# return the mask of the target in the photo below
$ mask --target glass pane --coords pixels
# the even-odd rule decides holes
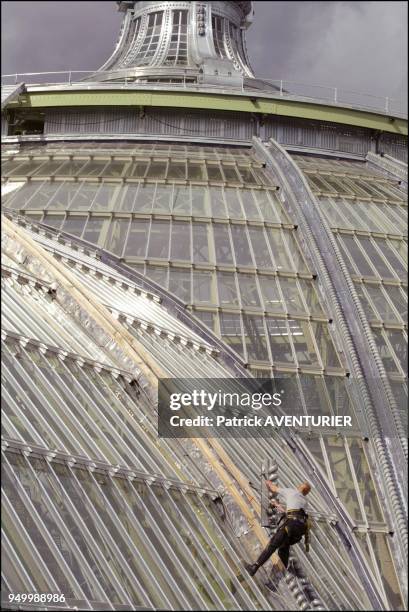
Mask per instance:
[[[120,582],[139,606],[144,604],[144,597],[138,584],[141,579],[140,571],[135,560],[135,556],[124,539],[113,519],[113,512],[108,507],[105,499],[96,481],[86,470],[76,468],[75,473],[81,485],[76,492],[76,497],[82,497],[82,503],[77,502],[76,505],[83,519],[89,528],[96,543],[106,558],[110,560],[111,569],[115,569]],[[107,482],[107,477],[102,474],[95,475],[103,488]],[[90,505],[92,509],[92,514],[84,508]],[[116,551],[116,546],[122,553],[121,558]],[[127,567],[127,573],[124,568],[124,561]],[[129,573],[133,575],[133,580],[129,577]]]
[[[148,258],[169,258],[169,243],[170,225],[169,221],[162,221],[154,220],[151,225],[148,250]]]
[[[235,166],[229,166],[225,164],[222,165],[224,175],[227,182],[239,182],[239,177],[236,171]]]
[[[139,185],[139,183],[127,183],[121,190],[122,199],[118,203],[118,211],[131,212],[136,208],[135,201]]]
[[[384,290],[400,315],[404,322],[407,320],[408,310],[408,303],[406,294],[398,287],[384,285]]]
[[[248,189],[243,189],[239,191],[240,196],[244,210],[245,216],[247,219],[251,219],[260,220],[260,213],[256,204],[252,191]]]
[[[305,313],[306,310],[301,298],[298,288],[297,281],[294,279],[280,277],[279,282],[286,304],[286,312],[291,313]]]
[[[393,275],[389,268],[386,264],[384,259],[380,255],[371,239],[363,237],[359,237],[359,242],[367,256],[368,256],[372,264],[376,269],[379,275],[384,278],[389,278]]]
[[[107,219],[96,217],[91,217],[88,221],[84,230],[83,239],[101,247],[104,241],[102,233],[103,227],[109,223],[109,219]]]
[[[245,309],[247,307],[254,308],[260,308],[260,301],[256,278],[256,275],[240,274],[239,279],[239,285],[242,305]]]
[[[162,267],[156,266],[146,265],[146,274],[151,280],[155,282],[160,286],[168,290],[168,267]]]
[[[385,332],[391,346],[405,374],[407,373],[408,367],[407,340],[404,336],[403,331],[398,330],[386,329]]]
[[[356,282],[355,285],[356,292],[360,299],[361,303],[366,315],[369,320],[375,320],[379,318],[378,313],[374,309],[373,303],[369,301],[369,298],[365,290],[365,286],[361,283]]]
[[[298,271],[298,272],[307,273],[309,272],[308,267],[307,267],[303,258],[301,250],[298,244],[294,234],[292,231],[282,231],[282,236],[287,248],[287,250],[290,254],[293,262],[292,268]]]
[[[362,447],[362,442],[358,440],[349,438],[348,442],[350,450],[352,462],[355,472],[365,511],[368,521],[383,522],[384,519],[380,507],[373,480],[364,451]]]
[[[329,332],[327,324],[313,321],[311,324],[315,338],[324,366],[338,368],[340,364],[338,356],[331,338]]]
[[[186,162],[171,161],[169,165],[168,174],[167,178],[170,179],[180,179],[185,180],[186,178]]]
[[[228,218],[228,215],[226,211],[226,206],[225,202],[222,188],[210,187],[209,190],[212,215],[215,218]]]
[[[59,168],[58,173],[59,176],[72,176],[79,175],[81,169],[87,162],[87,160],[70,160],[63,163],[63,165]]]
[[[155,190],[155,185],[149,184],[140,184],[136,199],[135,212],[151,212]]]
[[[188,180],[197,181],[202,181],[207,180],[205,165],[204,163],[199,163],[193,162],[188,160],[188,165],[187,172]]]
[[[319,368],[320,366],[319,360],[317,354],[308,322],[295,320],[289,320],[288,323],[291,337],[294,347],[297,363],[300,365],[307,365]]]
[[[129,170],[129,176],[133,178],[143,178],[145,175],[148,165],[148,161],[135,161],[131,166]]]
[[[93,160],[88,162],[82,167],[78,173],[79,176],[85,176],[89,177],[96,176],[100,176],[105,166],[108,164],[108,160]]]
[[[178,214],[191,214],[191,200],[190,187],[186,186],[180,186],[174,185],[173,198],[173,205],[172,209],[173,213]]]
[[[369,284],[365,284],[365,288],[381,320],[393,322],[399,321],[389,302],[383,292],[381,287]]]
[[[325,444],[337,493],[351,515],[353,519],[359,521],[363,520],[359,505],[350,467],[344,446],[344,440],[341,438],[329,437],[325,439]]]
[[[217,273],[218,284],[219,302],[221,306],[233,306],[238,307],[239,305],[238,295],[236,281],[234,273],[222,272]]]
[[[129,226],[130,224],[130,218],[124,219],[115,219],[111,220],[104,248],[112,252],[118,256],[121,256],[125,243]]]
[[[273,366],[277,361],[285,364],[294,364],[294,359],[291,346],[289,339],[289,333],[286,320],[266,318],[267,329],[269,337],[271,353],[272,354]]]
[[[219,224],[214,224],[213,229],[215,246],[216,264],[233,264],[233,259],[231,249],[229,233],[229,229],[227,225]]]
[[[266,335],[263,317],[259,316],[249,315],[243,314],[243,321],[244,339],[247,351],[247,356],[249,361],[267,361],[269,360]]]
[[[287,251],[285,244],[283,240],[282,232],[277,229],[266,228],[266,231],[275,263],[275,269],[280,270],[293,270],[293,265]]]
[[[391,609],[398,610],[403,610],[406,608],[403,604],[396,576],[395,570],[388,543],[389,535],[382,533],[370,533],[370,539],[374,549],[375,557],[379,565],[379,569],[382,581]]]
[[[199,311],[195,311],[194,315],[205,325],[212,331],[217,334],[218,332],[217,327],[216,329],[217,320],[217,316],[215,313]]]
[[[272,269],[274,267],[267,244],[266,237],[265,233],[263,228],[259,227],[248,227],[250,238],[251,244],[255,258],[257,267],[261,268]]]
[[[161,212],[166,213],[170,213],[171,207],[171,202],[172,190],[171,186],[166,185],[164,186],[158,184],[156,190],[153,202],[153,213],[159,213]]]
[[[91,209],[93,211],[110,211],[115,209],[115,205],[120,187],[116,184],[102,183],[100,187],[95,196]]]
[[[173,293],[183,301],[187,304],[191,304],[191,270],[185,270],[170,268],[169,273],[169,291]]]
[[[151,178],[164,179],[166,176],[167,167],[167,163],[165,162],[153,161],[150,165],[147,172],[146,176],[147,178]]]
[[[222,339],[234,350],[240,355],[244,356],[241,327],[241,322],[240,315],[229,313],[220,313],[220,331]]]
[[[65,221],[63,225],[63,231],[71,234],[75,236],[80,237],[82,234],[87,218],[86,216],[81,216],[83,217],[71,215]]]
[[[265,310],[272,312],[285,312],[285,305],[282,298],[278,288],[277,281],[274,277],[260,275],[258,278],[260,286],[263,299],[264,305]]]
[[[64,160],[55,160],[47,161],[40,166],[33,174],[37,176],[51,176],[58,173],[58,169],[62,164]]]
[[[83,182],[78,190],[69,207],[69,210],[72,211],[89,210],[99,189],[100,185],[98,184]],[[50,206],[53,207],[54,203]]]
[[[231,225],[231,230],[234,248],[236,263],[239,266],[254,266],[251,254],[246,230],[246,226]]]
[[[298,283],[301,288],[302,292],[308,308],[311,313],[320,316],[322,316],[324,313],[320,304],[317,292],[314,286],[314,282],[307,280],[302,279],[298,279]]]
[[[120,177],[126,175],[125,170],[127,170],[129,166],[129,162],[127,162],[116,160],[118,161],[111,161],[107,167],[102,174],[105,177]]]
[[[195,186],[191,186],[192,194],[192,216],[211,216],[209,205],[209,196],[207,188],[203,187]]]
[[[193,249],[193,259],[194,263],[206,262],[210,262],[209,247],[209,238],[211,229],[210,224],[202,223],[192,223]]]
[[[53,210],[58,209],[68,210],[79,188],[79,185],[74,183],[69,183],[63,182],[60,187],[55,193],[54,197],[50,200],[48,207],[49,210]]]
[[[226,188],[224,191],[225,198],[227,205],[228,214],[231,219],[244,219],[244,213],[243,213],[240,200],[238,196],[238,189],[232,189]]]
[[[128,239],[124,255],[126,257],[134,256],[135,257],[145,257],[149,226],[149,220],[141,219],[132,219]]]
[[[386,372],[391,373],[395,373],[399,372],[399,371],[393,357],[390,349],[384,338],[381,329],[373,329],[372,332],[374,336],[376,344]]]
[[[281,215],[277,211],[281,208],[278,202],[276,202],[275,197],[272,193],[262,190],[254,190],[253,193],[260,209],[262,217],[265,221],[269,221],[275,223],[281,223]]]
[[[64,215],[57,215],[45,214],[42,220],[42,224],[43,223],[54,228],[59,229],[64,218]]]
[[[191,227],[189,222],[173,221],[172,224],[171,247],[171,259],[187,261],[191,261]]]
[[[387,241],[380,239],[375,242],[391,268],[392,267],[396,276],[405,280],[407,277],[407,266],[400,260],[406,261],[407,256],[406,252],[407,246],[404,241]],[[392,276],[390,272],[387,275]],[[399,253],[400,257],[396,254]]]
[[[215,290],[214,276],[213,272],[194,270],[193,273],[193,293],[194,297],[193,302],[196,304],[212,304],[217,305],[218,301]]]
[[[348,253],[352,261],[355,265],[361,275],[368,276],[374,276],[375,274],[372,268],[367,260],[363,254],[357,243],[352,236],[343,235],[339,238],[345,246]]]
[[[43,536],[36,522],[36,516],[28,505],[21,491],[22,486],[28,496],[34,500],[38,499],[38,486],[27,474],[28,468],[22,456],[15,453],[8,453],[7,457],[12,467],[12,471],[3,464],[2,481],[6,495],[25,529],[36,544],[36,548],[42,561],[53,578],[60,592],[69,597],[80,597],[78,592],[74,594],[71,584],[64,572],[65,568],[61,556],[56,557],[55,548],[51,548]],[[21,550],[22,556],[26,561],[30,574],[34,574],[38,580],[36,567],[38,563],[33,563],[33,559],[29,553],[30,547],[21,542],[21,538],[14,526],[10,524],[8,536],[17,550]],[[16,481],[20,483],[20,487],[16,487]],[[6,530],[8,525],[6,519]],[[40,579],[41,584],[44,579]]]
[[[209,181],[217,181],[221,182],[225,179],[223,178],[221,173],[219,164],[209,164],[208,162],[207,167],[207,172]]]
[[[241,179],[244,184],[248,185],[252,185],[257,184],[257,180],[252,172],[250,167],[243,166],[239,165],[238,168],[240,176],[241,174]]]

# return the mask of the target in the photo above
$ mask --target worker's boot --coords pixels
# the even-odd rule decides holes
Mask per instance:
[[[256,563],[251,564],[245,563],[244,566],[248,573],[253,577],[259,568],[259,565]]]

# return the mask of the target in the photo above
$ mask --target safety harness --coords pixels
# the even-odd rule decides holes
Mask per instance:
[[[285,520],[286,521],[283,526],[288,535],[291,536],[286,523],[292,519],[301,521],[305,523],[304,541],[306,553],[310,552],[309,551],[310,537],[310,532],[312,525],[311,519],[310,519],[308,514],[302,509],[288,509],[284,515],[281,518],[278,524],[279,527],[281,521]]]

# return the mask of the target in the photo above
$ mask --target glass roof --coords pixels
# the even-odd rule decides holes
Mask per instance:
[[[217,509],[211,497],[196,498],[195,486],[212,488],[204,475],[197,450],[186,464],[186,448],[178,441],[157,440],[155,422],[149,398],[140,391],[129,373],[113,368],[110,364],[94,363],[71,350],[68,355],[62,344],[64,337],[59,331],[55,335],[57,347],[49,347],[30,336],[31,330],[27,328],[24,339],[18,331],[6,334],[3,352],[3,367],[5,408],[4,434],[9,442],[5,464],[7,498],[12,506],[20,495],[20,507],[36,508],[30,533],[36,522],[41,520],[45,509],[30,494],[31,487],[45,487],[51,500],[58,480],[65,489],[66,509],[56,505],[52,521],[63,536],[74,519],[72,501],[81,490],[91,520],[95,522],[95,510],[117,502],[135,487],[140,495],[142,484],[131,485],[119,476],[133,474],[142,481],[155,482],[151,508],[153,513],[158,494],[169,512],[184,513],[184,495],[188,495],[186,511],[191,519],[197,511],[203,525],[216,521]],[[358,524],[384,525],[384,520],[374,489],[355,489],[353,483],[358,469],[370,479],[370,473],[361,440],[340,441],[329,437],[316,440],[309,448],[315,452],[316,469],[329,470],[336,485],[338,494]],[[166,312],[157,301],[140,296],[112,280],[104,264],[82,253],[32,231],[30,235],[51,252],[54,243],[54,256],[61,261],[110,308],[121,305],[122,310],[145,299],[146,306],[159,313]],[[123,325],[144,342],[153,357],[174,376],[196,376],[199,367],[202,375],[221,377],[229,374],[211,353],[187,347],[161,334],[151,334],[125,319]],[[331,586],[317,574],[317,568],[323,566],[328,549],[332,549],[333,567],[344,567],[346,581],[359,581],[347,556],[340,555],[338,537],[325,519],[326,505],[315,491],[310,499],[317,522],[317,547],[311,557],[299,556],[309,579],[327,602],[341,601],[344,587],[330,579]],[[276,440],[260,440],[256,445],[250,440],[220,440],[226,451],[248,478],[254,480],[266,455],[276,460],[285,486],[305,477],[303,468],[277,438]],[[139,553],[125,570],[130,582],[121,583],[120,601],[144,602],[154,590],[146,580],[137,586],[153,553],[151,537],[124,530],[121,517],[117,516],[116,523],[108,531],[117,533],[122,551],[138,549]],[[124,563],[118,556],[112,566],[107,555],[117,555],[114,542],[101,530],[97,546],[105,578],[88,575],[88,591],[80,593],[84,586],[77,578],[86,566],[73,554],[64,575],[72,577],[64,587],[73,599],[99,601],[93,590],[118,588],[116,563]],[[189,590],[191,602],[204,597],[207,606],[213,600],[228,609],[234,599],[241,609],[262,605],[263,598],[256,585],[242,585],[238,592],[230,586],[237,578],[223,571],[216,580],[203,576],[205,591],[194,581]],[[54,303],[36,295],[47,295],[40,274],[36,288],[30,287],[29,300],[23,300],[25,311],[22,322],[36,324],[40,319],[37,302],[43,300],[41,319],[43,325],[53,315],[46,308]],[[7,272],[13,266],[13,256],[9,250],[4,282],[18,295],[24,290],[22,265],[20,261],[20,276],[10,277]],[[172,579],[158,557],[154,557],[161,568],[155,576],[165,573],[159,597],[169,605]],[[241,555],[235,538],[225,533],[218,535],[214,524],[209,535],[219,543],[231,541],[231,552],[236,558]],[[48,542],[49,552],[40,562],[51,568],[62,567],[56,549]],[[164,479],[191,483],[192,493],[172,493]],[[13,553],[9,563],[16,563],[16,555],[30,565],[30,557],[17,549],[12,530],[7,533]],[[82,327],[77,319],[68,317],[65,312],[65,324],[71,324],[76,343],[80,340]],[[207,556],[203,528],[197,534],[198,554]],[[11,489],[7,484],[12,476],[29,484],[24,488]],[[80,545],[89,547],[85,529],[96,529],[87,523],[78,526],[85,539]],[[85,265],[82,275],[73,265],[73,260],[82,261]],[[183,532],[178,532],[176,546],[185,548]],[[355,597],[353,607],[365,607],[365,599]],[[25,457],[15,453],[30,444],[30,453]],[[25,264],[32,274],[36,263],[25,257]],[[135,506],[130,497],[123,520]],[[13,512],[10,525],[23,519]],[[144,505],[149,503],[151,492],[142,495]],[[61,579],[56,568],[52,573],[57,585]],[[194,577],[198,556],[189,569]],[[190,553],[185,549],[186,563],[191,564]],[[94,272],[100,264],[103,277]],[[168,329],[174,323],[168,313]],[[218,552],[213,563],[221,564]],[[191,531],[193,525],[187,521],[186,528]],[[29,555],[40,553],[33,547]],[[325,545],[318,546],[321,537]],[[355,493],[351,497],[351,484]],[[94,273],[90,272],[92,260]]]
[[[365,312],[372,328],[372,332],[386,373],[391,379],[397,402],[402,411],[402,422],[406,423],[407,417],[404,398],[407,394],[406,376],[407,369],[407,194],[399,180],[389,177],[361,162],[324,160],[306,156],[294,156],[303,171],[336,237]]]
[[[307,413],[317,401],[331,413],[346,405],[354,418],[361,412],[348,381],[345,359],[334,340],[331,315],[321,297],[316,272],[306,258],[303,238],[283,203],[285,197],[273,183],[252,150],[162,145],[99,146],[58,143],[15,152],[3,161],[6,185],[21,183],[4,195],[4,207],[22,216],[14,220],[82,285],[146,351],[150,358],[169,376],[225,378],[245,365],[257,376],[292,376],[300,404]],[[14,492],[7,487],[7,552],[9,565],[37,563],[43,570],[29,577],[32,585],[48,577],[49,585],[58,585],[64,576],[66,591],[73,602],[116,602],[120,605],[176,608],[175,600],[206,609],[293,609],[295,599],[291,588],[283,583],[278,600],[272,601],[260,582],[248,581],[240,575],[240,560],[258,545],[244,518],[229,506],[225,516],[215,501],[219,484],[193,442],[157,440],[157,411],[135,364],[86,317],[79,316],[51,273],[9,238],[3,244],[2,280],[4,287],[4,435],[7,442],[6,478],[16,483]],[[402,390],[406,338],[403,217],[406,198],[399,185],[357,163],[320,160],[315,164],[305,156],[298,158],[342,247],[397,396]],[[356,436],[313,435],[305,444],[314,469],[323,476],[357,527],[355,538],[382,599],[402,608],[388,537],[389,526],[375,484],[371,454],[359,431]],[[328,516],[332,510],[316,490],[311,497],[316,545],[309,556],[299,549],[294,552],[317,596],[328,608],[365,609],[369,604],[357,572]],[[266,439],[221,439],[219,443],[247,480],[258,482],[261,462],[270,456],[278,466],[281,484],[290,486],[306,477],[306,468],[279,435]],[[78,521],[72,501],[80,492],[88,518],[78,525],[80,542],[69,538],[70,525]],[[161,513],[156,505],[162,495],[168,513],[179,517],[184,526],[179,533],[159,521]],[[37,525],[45,521],[44,508],[35,496],[38,490],[47,492],[53,507],[40,545]],[[28,511],[35,513],[33,522],[26,526],[34,542],[22,550],[16,534]],[[160,551],[151,526],[153,519],[167,538]],[[100,524],[104,511],[118,512],[122,511],[112,523]],[[176,553],[179,561],[172,570],[163,561]],[[66,539],[59,549],[49,535],[54,532]],[[14,571],[7,580],[21,585]],[[385,219],[389,234],[380,232]],[[188,521],[197,516],[197,529]],[[93,532],[100,534],[91,547]],[[91,560],[97,554],[99,567]],[[154,577],[146,568],[155,567]]]

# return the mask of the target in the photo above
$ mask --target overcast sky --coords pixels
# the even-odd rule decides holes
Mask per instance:
[[[382,96],[398,97],[406,96],[407,84],[407,3],[398,1],[340,1],[314,2],[255,1],[255,19],[247,34],[249,56],[257,74],[266,78],[284,79],[301,83],[322,84]],[[2,1],[2,73],[29,72],[60,70],[92,70],[98,68],[109,56],[116,41],[122,16],[116,9],[116,3],[112,1],[63,1]]]

